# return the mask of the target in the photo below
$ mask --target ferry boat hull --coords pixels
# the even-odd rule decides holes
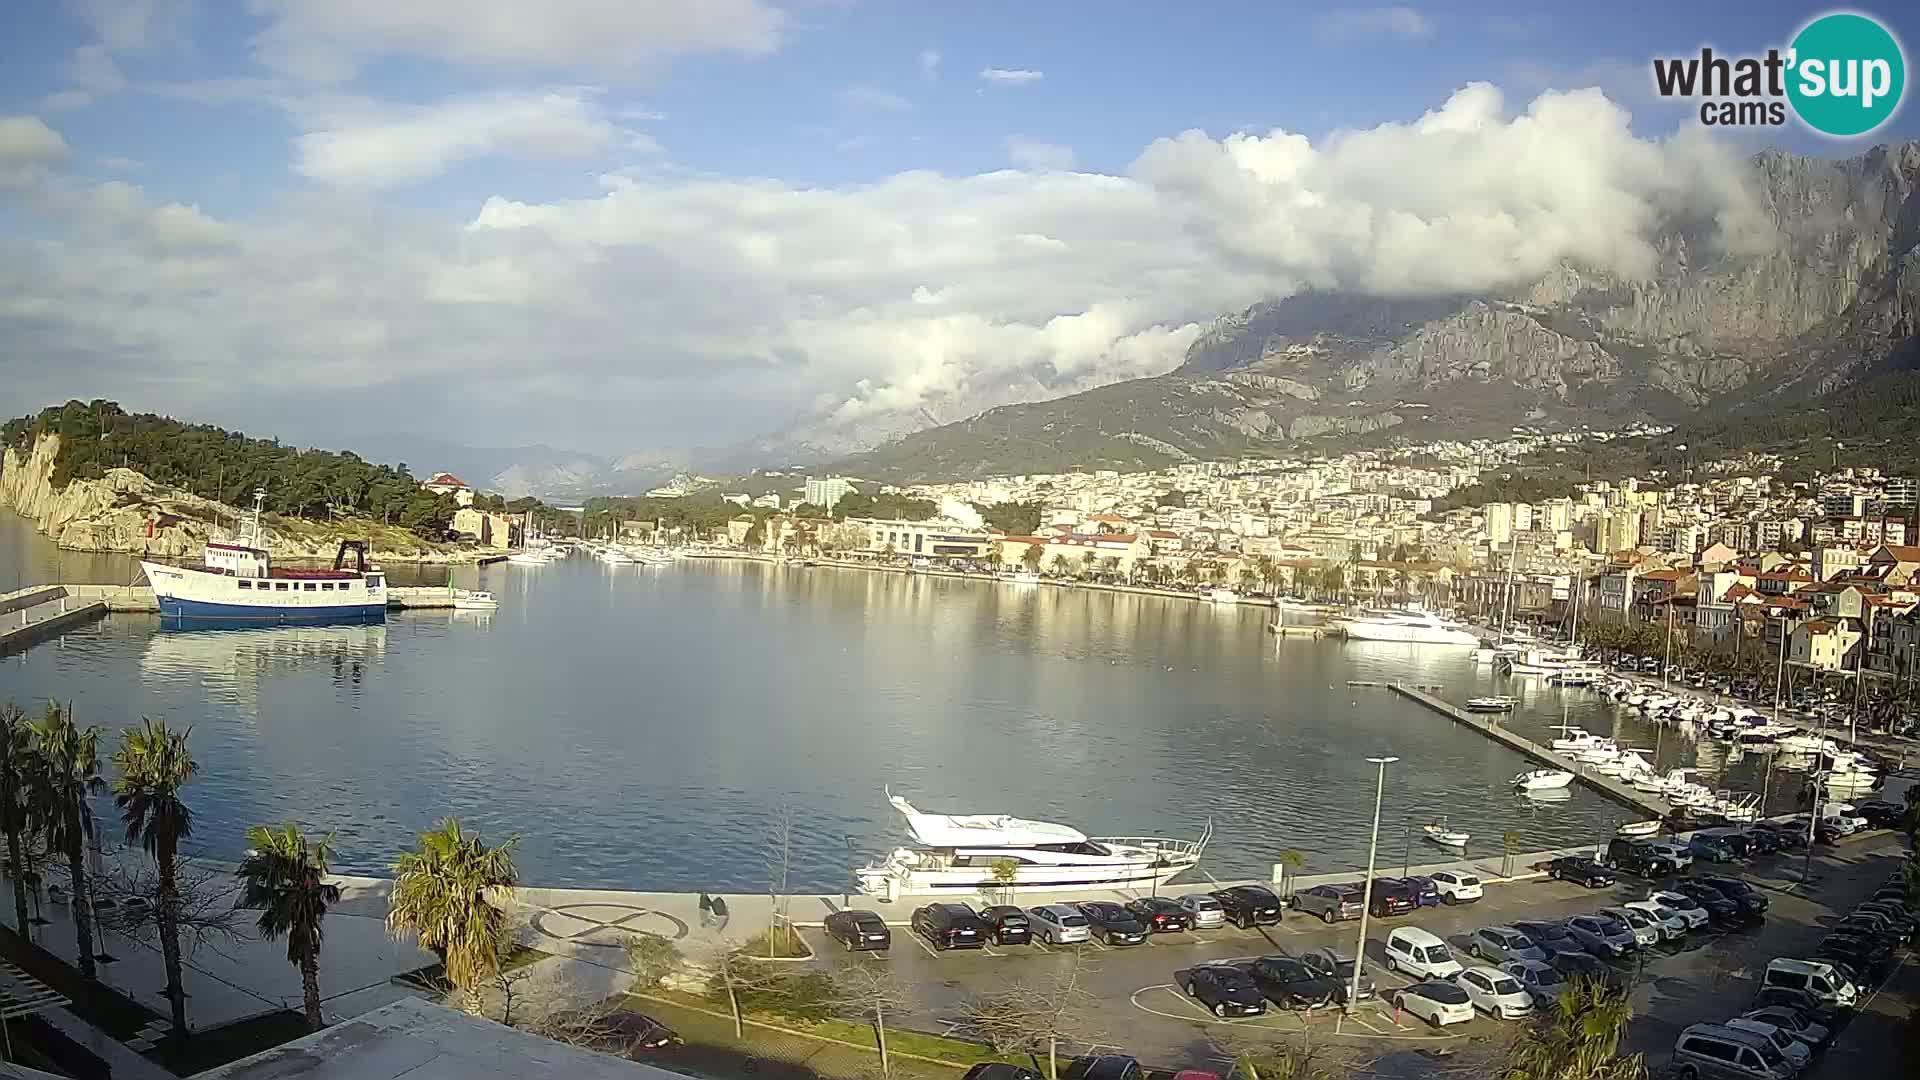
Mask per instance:
[[[365,541],[342,541],[332,569],[275,569],[264,543],[259,521],[264,492],[256,492],[254,512],[236,543],[207,543],[201,568],[141,560],[140,564],[156,598],[163,626],[230,626],[384,622],[388,606],[384,573],[367,565]],[[355,557],[355,569],[346,569],[349,553]]]

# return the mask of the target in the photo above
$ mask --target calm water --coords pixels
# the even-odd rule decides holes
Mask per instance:
[[[237,853],[245,826],[288,819],[336,834],[341,870],[379,873],[418,830],[451,813],[495,837],[518,832],[524,877],[536,884],[751,891],[766,888],[766,821],[781,806],[794,811],[794,887],[837,891],[847,876],[849,842],[864,855],[900,842],[883,784],[936,811],[1005,812],[1072,823],[1096,833],[1192,836],[1211,814],[1217,833],[1204,867],[1219,877],[1266,876],[1277,853],[1297,847],[1319,871],[1363,864],[1375,774],[1364,757],[1392,753],[1382,824],[1382,864],[1402,859],[1405,830],[1444,815],[1476,836],[1470,853],[1497,852],[1502,831],[1519,829],[1529,849],[1590,841],[1634,815],[1582,789],[1561,803],[1531,803],[1505,787],[1524,759],[1383,690],[1346,687],[1347,679],[1441,683],[1452,700],[1502,689],[1525,698],[1516,725],[1541,728],[1562,718],[1652,747],[1655,735],[1587,692],[1498,688],[1460,652],[1271,638],[1267,610],[1039,587],[693,560],[664,568],[612,567],[581,558],[543,568],[455,569],[455,583],[495,590],[503,605],[492,617],[418,612],[375,627],[162,632],[154,618],[122,615],[0,661],[0,701],[72,700],[81,720],[115,730],[146,715],[189,726],[202,775],[190,789],[198,843],[215,854]],[[54,580],[128,581],[128,559],[57,552],[18,518],[0,513],[0,590]],[[1662,762],[1722,768],[1714,747],[1665,738]],[[1435,856],[1416,838],[1413,860]]]

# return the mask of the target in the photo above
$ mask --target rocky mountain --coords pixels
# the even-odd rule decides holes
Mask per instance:
[[[364,460],[397,465],[404,462],[417,477],[443,471],[453,473],[476,487],[511,499],[531,495],[551,503],[576,503],[595,495],[638,495],[660,484],[688,465],[684,454],[669,451],[632,453],[614,458],[540,445],[502,448],[475,447],[403,433],[376,433],[353,441]]]
[[[1920,294],[1920,143],[1902,143],[1838,162],[1770,151],[1750,159],[1752,191],[1767,223],[1735,250],[1713,245],[1707,223],[1676,222],[1660,237],[1656,272],[1638,281],[1564,265],[1545,279],[1501,295],[1398,298],[1303,292],[1221,317],[1191,347],[1178,371],[1035,404],[1010,406],[897,439],[838,464],[854,475],[924,479],[1093,467],[1138,467],[1245,453],[1283,453],[1342,440],[1471,434],[1523,423],[1616,423],[1634,418],[1678,422],[1735,405],[1787,407],[1889,370],[1914,366]]]

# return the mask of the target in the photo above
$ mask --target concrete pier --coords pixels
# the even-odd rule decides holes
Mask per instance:
[[[103,601],[72,598],[63,586],[40,586],[0,595],[0,656],[23,649],[30,645],[105,616],[109,609]]]
[[[1618,802],[1655,817],[1664,818],[1673,812],[1673,806],[1665,800],[1640,792],[1628,784],[1596,772],[1590,767],[1572,760],[1478,715],[1468,713],[1422,690],[1396,683],[1390,687],[1394,692],[1421,704],[1461,724],[1472,728],[1545,766],[1574,773],[1578,780]]]

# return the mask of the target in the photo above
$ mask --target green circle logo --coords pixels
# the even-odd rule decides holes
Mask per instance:
[[[1795,113],[1814,130],[1835,137],[1853,137],[1871,132],[1886,122],[1896,110],[1904,93],[1904,57],[1899,43],[1878,21],[1855,13],[1836,13],[1818,17],[1801,30],[1792,43],[1787,93]]]

